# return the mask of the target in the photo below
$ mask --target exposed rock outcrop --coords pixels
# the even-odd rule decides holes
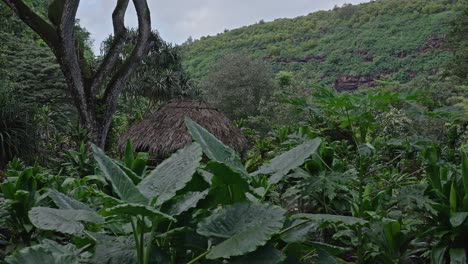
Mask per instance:
[[[351,75],[345,74],[337,77],[337,79],[335,83],[335,89],[340,92],[345,91],[352,91],[356,90],[360,87],[367,86],[365,87],[370,87],[374,85],[375,84],[376,76],[372,75]]]
[[[419,53],[424,53],[432,49],[442,49],[444,46],[446,42],[445,38],[441,37],[437,37],[433,36],[428,39],[419,50]]]
[[[374,58],[373,56],[369,55],[367,50],[357,50],[352,53],[352,55],[357,57],[361,57],[362,60],[366,62],[372,62]]]

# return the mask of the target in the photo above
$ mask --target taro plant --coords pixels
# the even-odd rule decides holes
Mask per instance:
[[[427,243],[419,240],[416,237],[417,232],[411,228],[416,225],[415,220],[405,221],[386,218],[381,219],[376,219],[366,230],[366,237],[369,242],[366,246],[368,248],[367,252],[366,259],[371,260],[375,260],[381,263],[389,264],[398,263],[413,263],[422,257],[419,256],[427,249]]]
[[[326,250],[334,248],[316,243],[303,244],[303,236],[291,232],[305,233],[301,229],[322,221],[339,223],[344,222],[359,223],[363,221],[352,217],[325,215],[288,215],[286,210],[264,201],[271,187],[307,160],[320,146],[320,139],[314,139],[280,155],[253,173],[247,173],[237,154],[192,120],[186,118],[186,125],[195,142],[180,150],[147,174],[139,174],[135,169],[135,158],[127,151],[124,163],[120,164],[108,157],[97,146],[92,146],[94,157],[102,174],[113,190],[107,192],[93,186],[91,191],[101,202],[87,204],[51,189],[46,192],[55,207],[37,206],[30,209],[29,216],[32,224],[41,230],[61,233],[72,238],[73,244],[59,245],[46,240],[39,244],[19,251],[7,258],[7,263],[37,263],[32,260],[40,258],[51,260],[47,263],[62,263],[66,259],[68,263],[201,263],[249,263],[260,258],[267,263],[279,263],[287,258],[301,259],[293,248],[307,253],[308,258],[326,264],[323,259],[336,261],[334,257]],[[205,165],[201,163],[203,152],[209,160]]]
[[[433,245],[431,259],[432,263],[444,263],[448,259],[453,263],[466,263],[467,259],[468,245],[467,239],[468,235],[468,157],[466,154],[461,157],[461,167],[459,170],[450,163],[446,163],[440,160],[438,150],[434,147],[428,147],[424,153],[426,174],[429,184],[427,188],[427,192],[434,202],[432,206],[434,212],[429,221],[430,225],[425,235],[435,238],[437,242]]]

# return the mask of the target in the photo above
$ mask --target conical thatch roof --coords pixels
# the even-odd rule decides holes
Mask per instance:
[[[248,145],[247,140],[240,130],[232,124],[230,120],[218,110],[201,101],[172,101],[157,111],[133,126],[125,134],[120,137],[118,145],[119,149],[123,152],[127,141],[131,139],[135,151],[145,152],[149,152],[152,158],[161,159],[167,157],[177,150],[192,142],[192,139],[188,132],[184,123],[185,116],[187,116],[202,126],[224,143],[240,153],[244,151]]]

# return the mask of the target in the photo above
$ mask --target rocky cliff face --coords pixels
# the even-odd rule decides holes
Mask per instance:
[[[340,92],[345,91],[352,91],[356,90],[360,87],[370,87],[374,85],[375,83],[376,77],[372,75],[348,75],[344,74],[337,77],[337,79],[335,83],[335,89]]]

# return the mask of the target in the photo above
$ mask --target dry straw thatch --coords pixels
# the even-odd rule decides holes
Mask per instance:
[[[192,142],[192,139],[188,132],[184,123],[185,116],[187,116],[202,126],[224,143],[240,153],[245,151],[248,145],[247,140],[240,130],[232,124],[230,120],[218,110],[201,101],[186,101],[174,101],[170,102],[157,111],[133,126],[119,139],[118,147],[122,153],[127,142],[130,138],[133,144],[134,151],[149,152],[152,158],[157,159],[164,159],[177,150]]]

